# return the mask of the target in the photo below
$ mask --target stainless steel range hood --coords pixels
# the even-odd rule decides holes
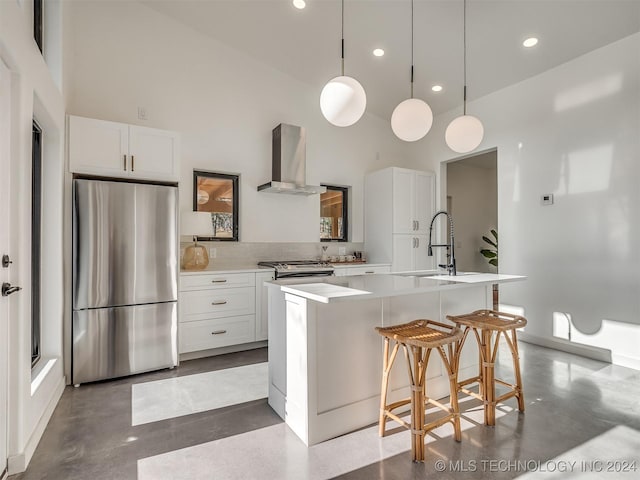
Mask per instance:
[[[257,191],[298,195],[312,195],[326,192],[326,187],[306,185],[306,133],[304,128],[286,124],[280,124],[272,131],[272,181],[258,187]]]

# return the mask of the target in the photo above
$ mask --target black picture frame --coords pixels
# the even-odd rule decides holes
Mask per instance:
[[[221,173],[199,170],[193,170],[193,211],[207,211],[199,209],[198,198],[198,179],[202,177],[229,180],[232,182],[232,234],[230,237],[220,237],[216,236],[210,237],[202,237],[198,236],[198,240],[207,241],[239,241],[239,175]]]

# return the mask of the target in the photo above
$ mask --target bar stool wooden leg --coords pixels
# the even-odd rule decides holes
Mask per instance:
[[[390,356],[389,355],[389,348],[390,340],[386,336],[384,340],[383,363],[383,372],[381,386],[381,397],[379,421],[379,436],[383,437],[386,431],[387,409],[387,405],[386,403],[387,399],[389,375],[391,368],[393,364],[399,348],[399,344],[396,342]]]
[[[411,357],[409,354],[409,350],[407,346],[403,344],[409,375],[411,391],[411,432],[413,461],[418,462],[423,462],[425,457],[424,452],[425,431],[424,427],[425,417],[425,387],[426,369],[431,349],[427,349],[423,359],[423,348],[415,346],[411,346]]]
[[[448,344],[448,356],[443,347],[439,347],[439,352],[450,380],[450,396],[451,414],[453,415],[454,435],[456,441],[461,442],[460,414],[458,401],[457,366],[459,359],[454,349],[454,344]]]
[[[485,424],[491,426],[495,426],[495,395],[494,368],[492,352],[492,331],[484,329],[481,333],[482,338],[483,360],[483,380],[484,402]]]
[[[523,389],[520,367],[520,363],[517,339],[517,334],[515,329],[513,329],[511,339],[505,332],[505,337],[512,354],[515,378],[515,389],[516,391],[515,396],[517,397],[519,410],[521,412],[525,412],[525,407]]]

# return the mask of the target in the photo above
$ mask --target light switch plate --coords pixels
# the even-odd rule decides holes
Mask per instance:
[[[541,201],[542,205],[553,205],[554,201],[553,194],[543,194],[541,197]]]

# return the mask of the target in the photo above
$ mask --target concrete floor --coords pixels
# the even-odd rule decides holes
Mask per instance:
[[[456,443],[451,437],[437,438],[427,444],[427,461],[422,464],[412,463],[410,450],[337,477],[345,479],[387,479],[464,478],[515,478],[526,472],[512,468],[495,467],[497,461],[547,461],[575,448],[608,432],[618,425],[630,426],[633,439],[640,438],[640,371],[615,366],[569,354],[521,343],[521,361],[525,390],[526,412],[519,415],[514,398],[507,401],[495,428],[477,424],[463,431],[462,443]],[[180,368],[135,376],[113,381],[84,385],[77,389],[67,387],[26,472],[9,478],[13,480],[137,479],[139,459],[198,445],[279,424],[282,420],[269,408],[266,399],[131,427],[131,384],[263,362],[267,360],[266,348],[181,363]],[[640,478],[640,451],[637,451],[637,471],[621,476],[602,474],[590,478]],[[505,362],[499,365],[499,373],[509,379],[511,371],[509,356],[501,355]],[[205,479],[222,479],[212,471]],[[478,407],[474,402],[465,402],[465,408]],[[446,460],[444,472],[436,460]],[[313,478],[309,472],[301,472],[300,477]],[[252,462],[251,452],[246,453],[246,462]]]

